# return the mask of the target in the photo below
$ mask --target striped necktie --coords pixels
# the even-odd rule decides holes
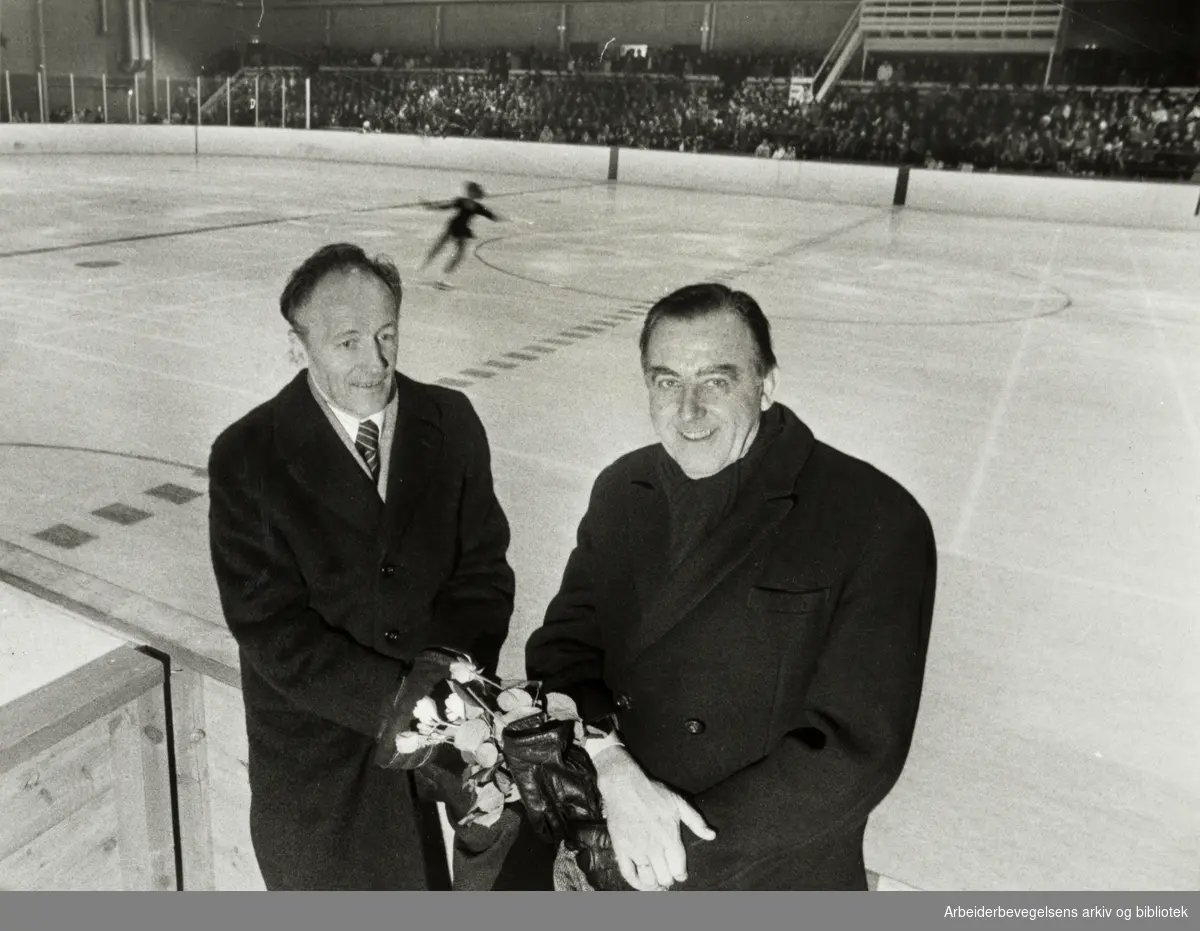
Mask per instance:
[[[357,438],[355,442],[356,447],[362,456],[370,471],[373,479],[378,480],[379,474],[379,453],[378,449],[379,437],[379,430],[375,423],[369,420],[360,422]]]

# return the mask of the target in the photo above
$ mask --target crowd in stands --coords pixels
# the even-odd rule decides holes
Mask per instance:
[[[257,86],[246,76],[234,84],[233,123],[280,126],[324,128],[755,155],[759,157],[869,162],[979,171],[1029,171],[1080,175],[1187,179],[1200,169],[1200,93],[1149,84],[1154,70],[1130,73],[1131,61],[1107,58],[1092,71],[1118,75],[1119,86],[1044,86],[1046,59],[1035,56],[916,56],[871,60],[865,82],[852,70],[822,103],[790,99],[788,74],[811,74],[820,63],[798,58],[708,54],[692,50],[615,53],[616,75],[578,64],[570,55],[441,52],[427,55],[324,51],[317,66],[256,68]],[[194,118],[194,90],[179,87],[168,118],[178,122]],[[1057,64],[1064,72],[1094,59],[1069,56]],[[225,122],[224,100],[204,120]],[[311,110],[305,108],[305,78],[311,79]],[[287,115],[281,112],[285,84]]]
[[[1042,76],[1022,73],[1029,60],[974,57],[935,88],[905,79],[907,63],[919,74],[929,59],[900,62],[885,80],[843,82],[823,103],[790,102],[787,80],[701,80],[651,73],[611,80],[587,71],[525,72],[496,69],[494,58],[476,59],[472,70],[389,70],[382,64],[364,71],[320,71],[312,82],[312,127],[679,150],[752,154],[762,157],[872,162],[946,168],[1154,178],[1189,178],[1200,166],[1200,93],[1184,91],[1042,87]],[[304,126],[304,72],[266,69],[259,78],[258,120],[280,126],[280,83],[289,82],[287,125]],[[235,99],[237,122],[253,122],[252,92]]]
[[[763,127],[765,136],[793,144],[799,158],[818,158],[977,170],[1024,171],[1094,176],[1187,179],[1200,167],[1200,94],[1190,93],[1034,89],[952,88],[923,92],[910,87],[888,85],[861,92],[838,93],[822,108],[791,107],[783,118],[770,121]]]

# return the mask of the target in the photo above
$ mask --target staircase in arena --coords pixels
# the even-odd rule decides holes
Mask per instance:
[[[201,107],[201,120],[207,124],[222,121],[225,115],[225,104],[227,91],[231,94],[236,93],[240,84],[250,80],[248,68],[242,68],[229,78],[228,84],[222,82],[217,90],[204,101]]]
[[[814,100],[821,102],[836,84],[854,56],[863,45],[863,35],[861,20],[865,3],[860,2],[858,6],[848,19],[815,75],[812,87]]]
[[[227,96],[232,99],[232,108],[236,109],[243,101],[253,99],[256,92],[256,80],[282,74],[293,77],[301,77],[304,69],[294,66],[248,66],[240,69],[229,80],[228,85],[223,81],[216,91],[206,99],[201,109],[202,121],[207,124],[223,124],[226,120],[228,111]],[[263,101],[255,100],[255,107],[261,110],[263,106]],[[262,88],[258,88],[260,93],[264,92]]]
[[[941,53],[958,52],[1004,54],[1046,54],[1049,59],[1057,49],[1063,23],[1065,4],[1056,0],[863,0],[852,14],[818,72],[813,87],[815,100],[821,101],[836,84],[857,52]]]

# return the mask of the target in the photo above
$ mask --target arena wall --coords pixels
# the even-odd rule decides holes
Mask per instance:
[[[619,154],[618,180],[623,183],[787,198],[795,200],[888,207],[893,203],[899,169],[892,167],[775,160],[737,156],[622,149]]]
[[[1036,177],[1000,174],[913,170],[908,185],[906,204],[908,208],[936,212],[1042,220],[1059,223],[1078,223],[1127,227],[1200,231],[1200,185],[1193,184],[1084,179],[1064,177]]]
[[[111,154],[236,156],[372,163],[446,170],[561,178],[565,180],[621,183],[783,198],[800,201],[880,206],[900,205],[924,211],[1140,228],[1200,231],[1200,186],[1195,184],[1139,182],[927,170],[817,162],[791,162],[731,156],[458,138],[433,138],[404,135],[209,126],[195,127],[68,124],[6,124],[0,139],[0,155]]]

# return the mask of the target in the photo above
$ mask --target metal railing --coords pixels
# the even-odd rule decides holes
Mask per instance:
[[[815,101],[822,102],[840,79],[851,59],[862,45],[864,35],[861,26],[864,3],[860,2],[843,27],[819,68],[813,81],[813,94]]]
[[[182,78],[165,76],[153,80],[143,74],[55,75],[3,72],[0,93],[0,122],[166,123],[218,125],[274,125],[287,128],[311,128],[313,81],[298,77],[298,71],[281,81],[277,73],[288,69],[244,69],[235,76]],[[273,78],[260,85],[261,77],[268,74]]]

